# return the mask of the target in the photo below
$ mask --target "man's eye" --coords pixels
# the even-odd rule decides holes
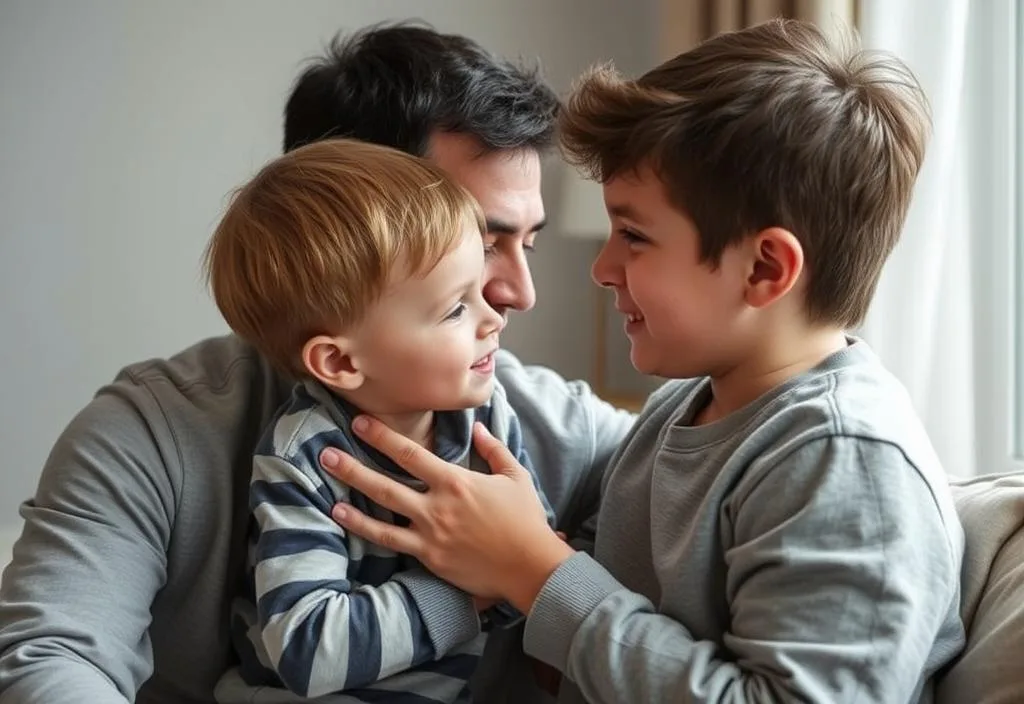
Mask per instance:
[[[445,316],[444,320],[447,321],[457,320],[461,318],[465,312],[467,307],[464,303],[459,303],[454,309]]]
[[[494,244],[490,244],[484,243],[484,252],[485,258],[493,256],[497,252],[497,248]]]

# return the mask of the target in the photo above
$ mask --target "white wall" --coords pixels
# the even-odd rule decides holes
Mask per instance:
[[[198,259],[230,189],[279,150],[282,106],[303,58],[316,52],[335,31],[389,18],[420,17],[445,30],[468,34],[501,54],[541,58],[548,79],[561,91],[589,63],[610,57],[630,72],[647,67],[653,54],[651,0],[439,0],[265,1],[5,0],[0,5],[0,448],[0,533],[17,526],[16,505],[32,492],[49,447],[68,420],[121,365],[143,358],[166,355],[224,328],[198,279]],[[551,235],[541,239],[534,263],[541,304],[533,314],[513,320],[504,342],[529,360],[550,365],[573,377],[588,373],[592,319],[588,269],[592,246]],[[0,562],[9,548],[0,544]]]

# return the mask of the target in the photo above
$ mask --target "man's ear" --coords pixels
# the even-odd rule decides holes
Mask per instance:
[[[365,379],[351,351],[351,341],[344,337],[338,336],[319,335],[308,340],[302,350],[303,364],[310,375],[329,387],[347,391],[352,391],[360,387]]]
[[[749,265],[746,283],[745,298],[748,305],[757,308],[763,308],[779,300],[793,288],[802,274],[804,263],[804,255],[802,246],[794,234],[782,228],[774,227],[760,231],[749,240]]]

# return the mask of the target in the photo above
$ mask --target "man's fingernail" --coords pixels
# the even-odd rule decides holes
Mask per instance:
[[[343,521],[347,516],[347,512],[346,508],[342,505],[336,505],[333,509],[333,514],[334,518],[338,521]]]
[[[336,468],[339,464],[339,458],[336,452],[326,451],[322,454],[321,463],[328,468]]]
[[[355,431],[360,432],[364,432],[368,430],[369,426],[369,421],[363,416],[359,416],[353,420],[352,425]]]

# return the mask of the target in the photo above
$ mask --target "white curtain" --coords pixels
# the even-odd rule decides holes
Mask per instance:
[[[999,65],[998,54],[1007,42],[993,41],[992,33],[1009,29],[1012,0],[861,0],[859,30],[865,47],[893,51],[910,65],[930,98],[933,116],[933,134],[901,241],[887,265],[866,324],[860,332],[907,388],[949,475],[970,476],[1005,469],[999,458],[1009,455],[992,444],[1005,442],[1009,433],[992,432],[992,424],[1010,425],[1002,410],[1008,379],[1000,381],[997,361],[1008,357],[992,345],[1007,344],[1009,337],[995,338],[989,307],[995,242],[1004,242],[1009,222],[994,215],[1012,204],[1004,202],[1008,190],[993,188],[993,174],[1006,167],[1010,145],[993,140],[995,110],[1006,116],[1011,101],[998,94],[1002,76],[1012,77],[1011,65]]]

